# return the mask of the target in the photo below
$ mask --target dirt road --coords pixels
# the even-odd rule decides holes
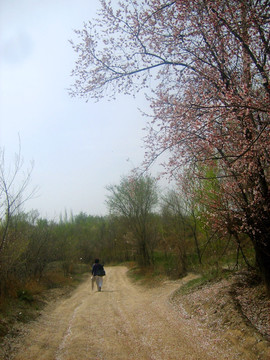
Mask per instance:
[[[127,269],[123,267],[106,267],[107,276],[104,281],[102,292],[92,291],[90,278],[79,286],[69,298],[57,302],[46,307],[40,318],[27,326],[26,332],[17,352],[11,358],[17,360],[88,360],[178,360],[204,360],[243,359],[213,334],[204,329],[193,319],[189,317],[182,308],[175,309],[169,300],[170,294],[179,287],[182,281],[167,281],[160,287],[149,289],[133,284],[126,275]]]

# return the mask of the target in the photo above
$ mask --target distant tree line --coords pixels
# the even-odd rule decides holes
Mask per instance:
[[[122,178],[119,184],[107,186],[108,193],[107,200],[109,215],[105,216],[94,216],[83,213],[77,215],[61,216],[58,222],[40,218],[36,210],[25,214],[18,206],[16,211],[9,211],[8,207],[10,202],[2,202],[2,216],[0,224],[0,233],[2,241],[0,256],[0,297],[14,296],[29,283],[34,281],[38,283],[48,282],[54,268],[61,269],[62,274],[67,277],[75,273],[80,266],[85,265],[82,271],[89,271],[95,257],[100,257],[105,264],[119,263],[131,261],[135,262],[142,268],[148,268],[169,276],[178,277],[190,270],[207,268],[217,271],[225,264],[233,268],[241,263],[251,266],[247,260],[255,257],[251,247],[244,235],[239,234],[236,238],[215,232],[207,225],[207,219],[202,205],[188,197],[183,193],[171,190],[161,195],[156,180],[148,175],[140,176],[133,174]]]

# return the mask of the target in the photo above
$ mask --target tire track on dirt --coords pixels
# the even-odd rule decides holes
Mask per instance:
[[[106,268],[107,275],[104,282],[102,292],[92,291],[90,278],[78,287],[70,297],[46,308],[39,320],[27,325],[26,334],[17,352],[9,359],[16,360],[134,360],[235,360],[242,359],[224,344],[207,331],[200,328],[194,319],[189,319],[180,311],[176,311],[169,301],[170,294],[180,286],[181,281],[166,281],[160,287],[149,289],[133,284],[126,275],[127,269],[119,266]]]

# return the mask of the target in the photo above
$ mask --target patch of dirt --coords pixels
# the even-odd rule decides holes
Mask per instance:
[[[265,288],[256,274],[252,274],[245,272],[241,272],[234,277],[234,281],[232,285],[231,293],[233,297],[237,307],[241,312],[244,317],[255,327],[257,331],[263,335],[270,342],[270,300],[267,296]]]
[[[255,275],[253,277],[245,272],[240,272],[227,280],[207,284],[202,287],[183,295],[177,291],[172,295],[171,300],[174,305],[186,312],[186,317],[190,318],[194,318],[200,322],[204,328],[208,328],[219,336],[233,346],[238,348],[239,352],[243,357],[261,360],[268,360],[270,357],[269,344],[270,346],[270,317],[269,313],[270,307],[270,302],[264,287],[258,280]]]

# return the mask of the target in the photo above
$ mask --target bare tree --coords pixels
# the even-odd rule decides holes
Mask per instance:
[[[21,150],[19,147],[19,152],[15,156],[14,162],[13,166],[6,166],[5,153],[4,149],[0,149],[0,226],[1,230],[0,235],[0,263],[1,261],[1,255],[8,241],[8,234],[11,218],[17,213],[24,203],[35,195],[37,188],[29,189],[30,181],[33,168],[33,164],[32,162],[30,168],[25,171],[23,159],[21,155]]]

